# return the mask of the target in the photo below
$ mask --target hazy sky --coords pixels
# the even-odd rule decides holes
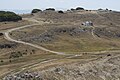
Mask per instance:
[[[107,8],[115,10],[119,10],[120,12],[120,0],[0,0],[0,9],[18,9],[23,10],[28,9],[39,8],[44,9],[48,7],[54,7],[58,9],[68,9],[74,7],[80,6],[83,7],[87,9],[94,9],[103,8]]]

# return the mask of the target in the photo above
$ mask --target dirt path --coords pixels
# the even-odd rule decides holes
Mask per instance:
[[[21,41],[16,40],[11,38],[9,35],[9,33],[11,33],[13,31],[25,28],[32,27],[32,26],[45,24],[44,22],[40,22],[34,19],[29,19],[25,18],[24,20],[32,21],[33,22],[37,22],[35,24],[27,25],[15,28],[7,30],[4,34],[5,34],[5,40],[6,38],[9,42],[10,41],[22,44],[27,45],[40,49],[48,52],[53,53],[60,55],[68,55],[62,52],[58,52],[47,49],[41,46],[36,45],[34,44]]]
[[[96,40],[96,37],[94,33],[95,27],[93,25],[91,33],[94,39],[95,38]]]

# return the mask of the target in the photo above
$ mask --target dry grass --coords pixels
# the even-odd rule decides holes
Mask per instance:
[[[65,36],[61,36],[59,40],[51,43],[42,44],[43,46],[51,50],[59,51],[71,53],[74,52],[90,52],[101,51],[108,50],[114,48],[112,49],[118,48],[116,49],[120,48],[119,44],[117,43],[115,42],[117,41],[102,40],[101,40],[97,39],[99,40],[87,38],[74,38],[76,37],[73,38],[69,36],[70,37]]]
[[[0,30],[6,30],[12,28],[23,26],[29,24],[30,24],[30,22],[23,20],[22,21],[14,22],[0,22]]]
[[[53,21],[52,23],[45,25],[41,25],[35,26],[28,28],[23,29],[18,31],[14,31],[12,37],[16,39],[22,39],[20,40],[28,39],[29,41],[29,38],[35,37],[46,32],[48,32],[46,31],[53,28],[64,27],[77,27],[84,28],[80,26],[80,25],[82,21],[86,21],[89,20],[93,21],[96,28],[108,28],[108,29],[114,26],[118,24],[118,20],[115,15],[115,18],[109,16],[114,14],[110,13],[97,13],[96,11],[87,12],[87,11],[80,12],[82,13],[76,11],[76,12],[71,13],[59,14],[55,12],[49,12],[44,13],[34,14],[37,20]],[[53,41],[46,43],[41,43],[38,41],[30,41],[30,43],[36,44],[44,47],[48,49],[56,51],[69,53],[82,52],[93,52],[97,51],[112,50],[118,49],[120,48],[119,43],[119,39],[118,39],[114,40],[114,38],[112,39],[104,39],[104,37],[103,37],[100,39],[96,38],[95,40],[93,37],[91,34],[91,33],[87,34],[82,34],[79,36],[74,36],[72,37],[67,34],[55,35],[57,36]],[[114,20],[114,24],[112,21],[111,19],[115,19]],[[103,16],[106,15],[108,14],[108,17]],[[113,23],[113,25],[113,26],[109,24],[112,23]],[[118,40],[118,42],[116,41],[117,40]]]

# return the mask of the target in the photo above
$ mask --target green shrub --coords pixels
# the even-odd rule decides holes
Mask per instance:
[[[71,11],[75,11],[75,9],[71,8]]]
[[[7,21],[17,21],[22,20],[22,17],[18,15],[13,12],[5,11],[0,11],[0,22]]]
[[[76,10],[83,10],[85,9],[81,7],[77,7]]]
[[[19,51],[17,52],[13,52],[11,53],[9,58],[18,58],[23,56],[23,54]]]
[[[97,10],[104,10],[100,8],[100,9]]]
[[[5,61],[1,60],[0,62],[3,63]]]
[[[31,13],[37,13],[43,10],[37,9],[33,9]]]
[[[57,12],[59,13],[64,13],[64,12],[60,10],[60,11]]]
[[[55,11],[55,9],[53,8],[49,8],[45,10]]]

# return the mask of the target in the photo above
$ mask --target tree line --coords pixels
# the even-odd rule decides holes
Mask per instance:
[[[35,13],[42,12],[42,10],[40,9],[33,9],[31,13]],[[81,7],[78,7],[75,9],[72,8],[71,11],[78,10],[85,10],[85,9]],[[48,8],[43,11],[57,11],[53,8]],[[63,13],[65,12],[61,10],[59,11],[57,12],[59,13]]]

